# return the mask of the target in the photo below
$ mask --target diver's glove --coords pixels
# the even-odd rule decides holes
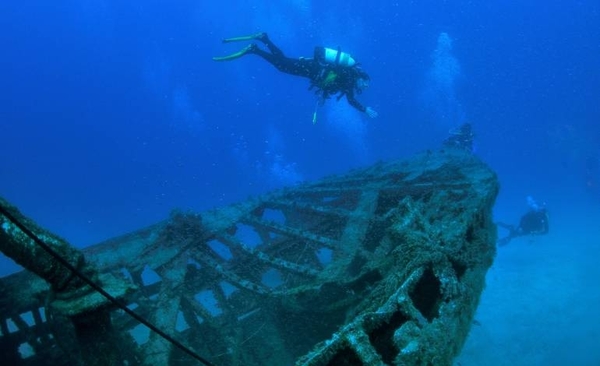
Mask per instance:
[[[365,112],[369,118],[374,118],[378,117],[378,112],[377,112],[371,108],[370,107],[366,107]]]

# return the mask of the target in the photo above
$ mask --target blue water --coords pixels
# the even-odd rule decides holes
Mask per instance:
[[[76,0],[56,2],[7,0],[0,3],[0,194],[36,221],[81,248],[165,219],[172,208],[203,210],[241,200],[272,189],[336,173],[384,159],[408,158],[416,152],[438,147],[451,129],[470,121],[476,133],[475,152],[497,172],[503,187],[494,212],[499,219],[516,222],[525,209],[528,194],[547,205],[555,222],[566,223],[597,214],[600,206],[600,5],[599,1],[434,1],[370,2],[354,0],[308,1],[159,1]],[[314,46],[340,47],[354,56],[371,76],[371,87],[358,99],[380,113],[373,121],[344,102],[332,100],[318,110],[317,124],[311,123],[316,100],[306,80],[281,73],[259,58],[251,55],[231,62],[216,63],[210,57],[232,53],[247,44],[221,44],[222,38],[253,33],[264,30],[290,56],[312,56]],[[1,259],[0,277],[18,269],[9,260]],[[600,239],[589,235],[591,246]]]
[[[0,195],[19,207],[24,214],[81,248],[165,219],[174,207],[199,211],[241,200],[277,188],[389,159],[407,158],[416,152],[438,147],[451,129],[470,121],[476,133],[475,152],[497,172],[502,186],[494,212],[498,220],[515,223],[527,209],[526,197],[530,195],[550,209],[551,232],[540,240],[541,252],[521,238],[501,250],[488,278],[492,292],[485,295],[478,317],[484,325],[473,334],[494,334],[499,338],[468,341],[461,365],[478,364],[503,348],[515,364],[534,364],[539,359],[561,360],[560,364],[597,364],[600,359],[596,346],[600,324],[592,327],[600,301],[597,286],[600,239],[597,228],[600,217],[600,3],[596,1],[401,1],[397,2],[337,1],[162,1],[72,0],[58,1],[5,0],[0,3]],[[318,112],[317,124],[312,123],[316,100],[306,80],[280,73],[258,57],[249,56],[231,62],[215,63],[210,57],[228,54],[247,44],[221,44],[222,38],[264,31],[290,56],[312,56],[314,46],[340,47],[359,61],[371,77],[371,86],[358,100],[380,113],[373,121],[341,101],[330,100]],[[488,305],[509,302],[500,289],[525,283],[515,273],[526,279],[538,278],[537,297],[566,300],[557,312],[551,305],[518,316]],[[9,260],[0,256],[0,277],[19,269]],[[567,284],[579,297],[558,294],[551,280]],[[498,345],[515,338],[530,355]],[[502,325],[515,322],[523,334],[503,332]],[[534,313],[563,323],[538,322],[529,318]],[[530,292],[532,284],[515,290],[518,297]],[[529,339],[541,339],[540,344],[528,345]],[[521,325],[531,324],[535,335]],[[555,264],[565,254],[565,265]]]
[[[468,120],[477,132],[475,151],[499,173],[503,188],[498,205],[514,217],[524,208],[527,194],[546,201],[573,192],[578,199],[600,201],[600,4],[596,1],[526,1],[521,3],[457,1],[388,2],[377,6],[361,1],[292,1],[285,3],[223,0],[216,5],[195,1],[172,2],[87,0],[55,2],[3,0],[0,10],[1,75],[0,120],[2,134],[0,174],[0,193],[31,217],[80,248],[166,218],[171,208],[201,210],[233,202],[271,189],[340,172],[382,159],[405,158],[416,152],[437,147],[451,129]],[[246,44],[220,44],[222,38],[252,33],[264,30],[290,56],[311,56],[314,45],[340,47],[353,55],[371,76],[371,87],[358,98],[379,112],[379,118],[371,121],[344,102],[331,100],[319,110],[317,124],[311,124],[316,99],[306,80],[282,74],[254,55],[226,63],[214,63],[210,57],[234,52]],[[548,202],[553,208],[562,202]]]

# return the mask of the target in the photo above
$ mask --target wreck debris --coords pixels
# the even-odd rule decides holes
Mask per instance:
[[[103,275],[109,275],[136,289],[123,296],[129,308],[216,365],[291,365],[305,366],[346,365],[449,365],[466,339],[485,279],[495,253],[495,230],[490,213],[499,187],[495,174],[473,155],[460,151],[427,152],[407,161],[376,164],[368,168],[279,191],[199,214],[174,211],[169,220],[83,250],[87,263]],[[52,289],[41,279],[28,271],[0,279],[1,300],[0,305],[0,347],[5,354],[12,354],[16,364],[39,364],[69,357],[59,343],[68,341],[69,334],[54,334],[59,319],[38,316],[47,307],[43,300]],[[112,322],[117,332],[131,343],[127,363],[185,365],[192,360],[160,337],[143,329],[122,311],[111,311]],[[26,313],[35,313],[30,325],[22,320]],[[18,352],[27,344],[32,349],[26,354]]]
[[[47,319],[68,319],[78,344],[70,346],[71,364],[101,365],[114,364],[123,356],[118,352],[118,335],[114,333],[110,317],[110,303],[96,289],[115,299],[124,296],[132,287],[128,284],[117,280],[110,274],[99,275],[95,269],[87,263],[82,253],[72,247],[63,239],[41,228],[21,214],[17,209],[0,198],[1,211],[0,216],[0,251],[8,255],[23,267],[36,274],[50,285],[45,301],[53,311],[43,313]],[[49,342],[50,334],[36,340],[36,334],[19,315],[8,318],[27,336],[31,347],[43,356],[50,350],[44,348],[42,341]],[[8,354],[8,364],[14,364],[18,357],[13,349]],[[36,322],[42,322],[41,313],[35,308],[30,311]],[[12,337],[5,322],[2,326],[6,338]]]

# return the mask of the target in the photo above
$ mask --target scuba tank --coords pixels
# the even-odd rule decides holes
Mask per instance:
[[[341,67],[350,67],[355,66],[356,62],[350,54],[341,51],[341,48],[335,49],[323,47],[315,47],[314,58],[321,63],[343,66]]]
[[[324,104],[325,100],[329,98],[332,92],[337,94],[338,89],[331,90],[332,85],[336,83],[340,73],[345,72],[337,68],[351,68],[357,64],[350,54],[341,51],[339,46],[337,50],[324,47],[315,47],[314,54],[314,59],[322,65],[323,67],[316,79],[312,79],[310,89],[317,87],[316,93],[318,98],[315,108],[312,121],[315,125],[317,121],[317,114],[319,106]],[[338,100],[345,94],[343,93],[337,97]]]

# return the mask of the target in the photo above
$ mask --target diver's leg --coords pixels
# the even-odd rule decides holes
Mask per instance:
[[[257,47],[253,47],[248,53],[252,53],[261,57],[270,63],[280,71],[289,74],[304,77],[311,79],[318,73],[318,65],[310,59],[295,59],[287,57],[279,50],[279,53],[273,52],[270,47],[271,52],[267,52]],[[273,45],[273,47],[277,47]]]
[[[265,44],[271,53],[278,56],[285,56],[283,52],[270,40],[266,32],[260,32],[252,35],[236,37],[228,38],[222,40],[223,43],[237,42],[242,41],[256,40],[260,41]]]
[[[249,54],[254,54],[264,59],[282,72],[308,78],[312,80],[318,72],[318,70],[310,59],[294,59],[286,57],[281,52],[277,53],[272,53],[261,49],[255,44],[251,44],[241,50],[230,55],[217,57],[213,57],[213,61],[228,61],[236,59]]]
[[[239,42],[242,41],[257,40],[263,42],[274,56],[284,58],[285,56],[281,50],[271,42],[266,33],[263,32],[250,35],[228,38],[222,40],[223,43]],[[213,57],[213,60],[218,61],[230,61],[241,57],[249,53],[254,53],[264,58],[268,61],[272,63],[273,59],[258,48],[256,44],[251,44],[241,50],[232,54],[225,56]]]
[[[508,244],[512,239],[516,237],[521,236],[518,229],[513,225],[497,222],[496,225],[503,228],[508,230],[509,234],[505,237],[498,240],[498,245],[501,246]]]
[[[285,56],[282,55],[284,54],[274,54],[270,52],[268,52],[258,47],[257,45],[253,44],[253,46],[249,52],[248,53],[256,54],[257,55],[264,59],[278,69],[285,72],[285,71],[280,69],[280,65],[284,63]]]
[[[274,57],[267,61],[270,62],[281,71],[286,73],[304,77],[314,80],[319,75],[322,70],[322,66],[312,58],[290,58],[285,55],[282,50],[275,45],[269,38],[267,33],[260,33],[255,35],[256,39],[264,43]],[[264,55],[260,55],[264,58],[267,59]]]
[[[267,33],[262,33],[255,39],[259,40],[264,43],[272,54],[279,57],[285,57],[285,55],[281,49],[276,46],[269,38]]]

